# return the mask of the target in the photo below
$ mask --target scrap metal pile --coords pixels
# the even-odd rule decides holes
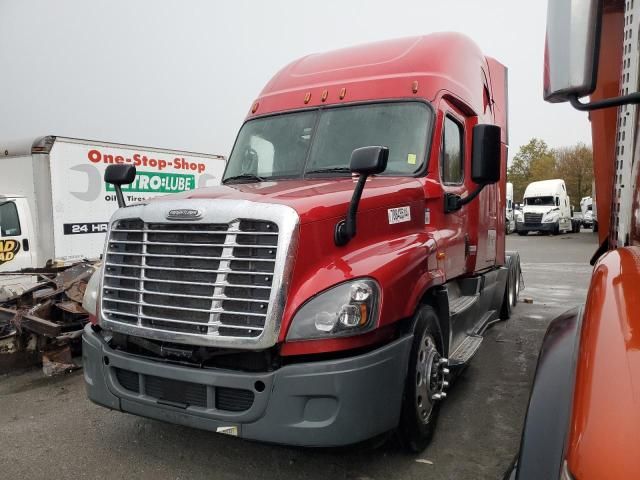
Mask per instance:
[[[88,320],[88,314],[82,307],[83,296],[88,280],[98,266],[97,262],[82,261],[69,266],[40,269],[27,269],[16,272],[2,272],[1,276],[30,277],[26,287],[11,290],[7,288],[0,290],[0,373],[42,362],[44,375],[53,375],[80,368],[73,361],[72,356],[80,354],[82,329]]]

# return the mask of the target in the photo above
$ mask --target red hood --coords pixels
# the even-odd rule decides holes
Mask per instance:
[[[230,199],[247,200],[257,202],[283,204],[291,207],[299,213],[301,224],[322,219],[344,216],[356,183],[353,178],[334,178],[332,179],[297,180],[281,180],[242,184],[236,184],[202,188],[165,197],[155,197],[159,200],[206,199]],[[414,178],[384,177],[372,177],[367,181],[358,210],[363,211],[401,204],[406,204],[425,198],[421,183]]]

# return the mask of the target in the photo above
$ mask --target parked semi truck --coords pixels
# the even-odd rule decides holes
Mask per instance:
[[[89,399],[111,409],[257,440],[308,446],[344,446],[395,430],[409,450],[422,450],[429,440],[452,376],[471,360],[490,324],[510,316],[519,283],[519,259],[516,253],[505,254],[504,217],[507,146],[507,70],[462,34],[445,33],[387,41],[303,57],[276,73],[253,103],[233,147],[220,187],[199,189],[121,208],[111,217],[102,273],[92,277],[84,302],[93,317],[83,336],[84,372]],[[117,186],[133,179],[132,166],[109,166],[106,179]]]
[[[526,187],[523,197],[523,215],[522,222],[517,225],[518,235],[526,235],[530,232],[541,232],[555,234],[573,231],[571,207],[564,180],[560,179],[554,179],[532,182]]]
[[[590,196],[588,197],[583,197],[581,200],[580,205],[583,217],[583,225],[587,228],[591,228],[595,231],[598,231],[594,224],[593,205],[593,200]]]
[[[591,261],[594,266],[585,305],[567,312],[551,322],[543,342],[529,402],[517,465],[508,475],[521,480],[538,479],[588,480],[640,478],[640,459],[637,440],[640,436],[640,340],[640,298],[638,294],[640,279],[640,162],[637,152],[638,126],[638,67],[640,60],[637,35],[640,30],[640,1],[550,0],[548,6],[544,97],[549,102],[569,102],[579,111],[588,111],[592,130],[595,188],[597,198],[599,247]]]
[[[0,167],[5,174],[0,175],[0,273],[41,268],[48,264],[72,263],[84,259],[96,259],[102,254],[109,219],[117,208],[115,189],[103,182],[104,169],[111,164],[126,164],[137,165],[139,169],[135,182],[127,187],[125,193],[129,201],[140,200],[163,194],[188,190],[201,186],[220,184],[226,160],[219,156],[51,136],[45,136],[34,140],[10,142],[0,146]],[[31,276],[0,274],[0,288],[15,290],[30,282]]]
[[[505,231],[507,235],[508,235],[516,231],[516,219],[514,211],[513,196],[513,184],[507,181],[506,186],[506,194],[505,217]]]

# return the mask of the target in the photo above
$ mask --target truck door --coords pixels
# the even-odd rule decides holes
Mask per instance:
[[[467,163],[465,159],[468,149],[465,148],[465,118],[449,104],[443,100],[445,106],[442,123],[442,136],[440,154],[440,179],[444,192],[465,196],[467,192],[467,188],[465,184],[465,176],[468,170]],[[445,252],[445,274],[448,279],[466,273],[467,267],[466,262],[470,241],[467,225],[469,204],[459,210],[444,214],[444,227],[441,232],[443,248]]]
[[[29,225],[31,225],[28,205],[26,199],[22,198],[16,198],[14,199],[6,199],[0,200],[0,271],[11,271],[31,267],[33,266],[31,245],[33,243],[30,238]],[[9,279],[0,277],[0,283],[6,284]]]

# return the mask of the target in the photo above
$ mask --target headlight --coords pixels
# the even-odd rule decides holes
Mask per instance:
[[[286,340],[297,340],[356,335],[372,330],[376,325],[378,313],[379,295],[379,288],[376,282],[370,279],[360,279],[340,284],[328,289],[309,300],[298,310],[293,319]]]
[[[97,305],[100,286],[100,281],[102,277],[103,266],[100,266],[92,275],[89,280],[86,287],[83,299],[82,306],[91,316],[96,317],[97,315]]]
[[[559,212],[555,211],[553,212],[549,212],[543,216],[543,223],[550,223],[558,221],[559,217]]]

